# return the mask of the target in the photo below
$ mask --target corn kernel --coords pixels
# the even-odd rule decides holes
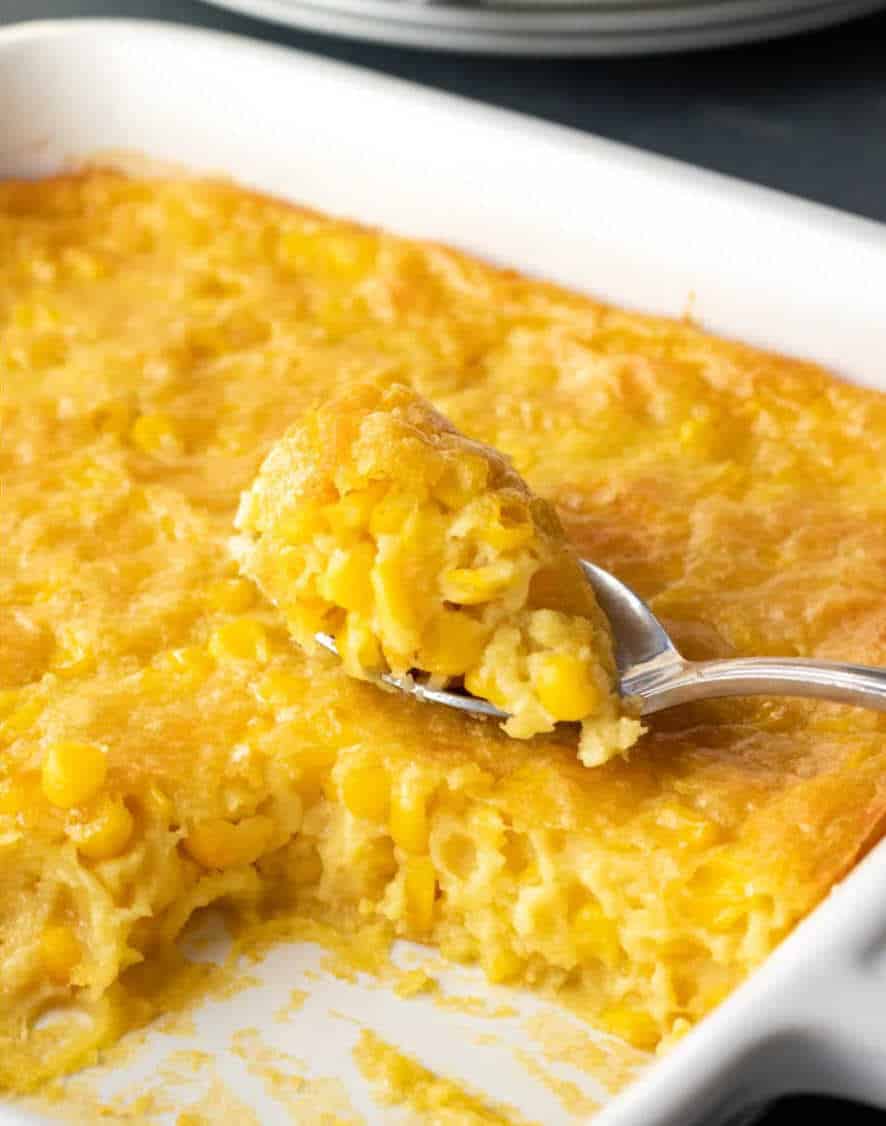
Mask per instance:
[[[106,401],[93,417],[95,423],[102,434],[112,435],[116,438],[123,438],[130,430],[131,407],[128,397],[124,396]]]
[[[156,663],[160,671],[183,677],[192,684],[202,683],[212,672],[215,667],[215,661],[206,649],[199,646],[187,646],[164,652],[159,655]]]
[[[734,861],[719,857],[715,854],[703,862],[690,877],[689,886],[690,894],[685,909],[689,918],[715,930],[729,931],[738,919],[746,914],[753,900],[748,891],[748,877]]]
[[[466,671],[464,678],[464,685],[467,692],[480,699],[484,699],[506,710],[509,703],[508,692],[502,689],[493,673],[481,664]]]
[[[314,848],[309,851],[297,855],[289,862],[288,871],[296,887],[308,886],[318,883],[322,874],[323,865],[317,850]]]
[[[303,678],[286,670],[277,669],[269,672],[265,675],[255,688],[256,694],[261,702],[271,707],[285,707],[294,706],[304,699],[305,693],[305,684]]]
[[[418,656],[419,667],[448,677],[459,675],[480,662],[489,631],[483,624],[458,611],[445,610],[430,622],[424,634]]]
[[[378,560],[372,574],[372,584],[375,597],[375,609],[380,633],[386,640],[386,648],[392,645],[409,644],[413,631],[419,626],[425,613],[426,601],[422,593],[410,581],[410,569],[403,559],[395,557]]]
[[[394,988],[397,996],[406,999],[428,993],[436,992],[438,985],[437,981],[421,969],[410,970],[400,973]]]
[[[358,542],[346,550],[337,550],[333,553],[325,572],[320,578],[319,587],[320,594],[330,602],[347,610],[367,614],[371,611],[373,597],[371,575],[375,557],[375,547],[369,542]]]
[[[130,434],[133,443],[145,453],[151,455],[180,455],[184,449],[173,422],[167,415],[160,413],[153,413],[140,415],[133,424]]]
[[[361,893],[372,900],[377,900],[381,898],[387,886],[397,873],[398,867],[394,846],[390,838],[386,836],[377,836],[366,841],[359,848],[353,857],[354,875],[359,877]]]
[[[0,719],[10,714],[15,708],[20,696],[19,692],[14,689],[4,689],[0,691]]]
[[[95,654],[89,647],[77,647],[59,649],[54,656],[52,668],[54,673],[63,678],[70,678],[86,675],[95,670],[97,662]]]
[[[701,1004],[706,1012],[716,1007],[724,1001],[732,991],[734,987],[734,983],[727,983],[721,982],[704,990],[701,996]]]
[[[192,677],[204,678],[212,673],[215,666],[215,662],[209,653],[203,648],[199,646],[188,646],[169,651],[172,667],[185,673]]]
[[[233,577],[218,580],[212,583],[207,590],[207,600],[212,609],[232,613],[241,613],[247,610],[254,604],[256,596],[255,586],[246,579]]]
[[[600,1017],[600,1022],[603,1028],[641,1050],[649,1051],[657,1045],[661,1037],[659,1027],[649,1014],[623,1006],[614,1006],[604,1010]]]
[[[32,699],[15,708],[0,723],[0,727],[5,735],[13,739],[30,732],[42,711],[42,704],[37,699]]]
[[[120,487],[121,477],[118,471],[91,460],[78,470],[74,470],[71,478],[72,482],[79,483],[84,491],[92,491],[96,493]]]
[[[107,772],[106,756],[101,748],[93,744],[69,741],[53,744],[46,753],[42,768],[42,789],[47,799],[56,806],[67,809],[84,803],[97,795],[104,784]]]
[[[491,600],[501,595],[512,581],[514,573],[513,565],[510,561],[502,559],[493,564],[472,568],[454,568],[447,571],[441,576],[441,592],[446,600],[461,605],[477,605]]]
[[[543,707],[555,719],[561,721],[578,721],[589,715],[600,705],[600,695],[586,663],[572,654],[552,653],[544,655],[533,667],[533,682],[536,693]]]
[[[299,747],[297,757],[293,760],[299,771],[299,787],[304,796],[312,796],[322,785],[334,763],[336,755],[335,751],[319,745],[314,746],[306,745]],[[307,790],[308,794],[303,794]]]
[[[429,830],[427,818],[425,794],[409,783],[409,778],[404,778],[396,785],[391,796],[390,804],[389,827],[391,835],[396,844],[405,851],[418,854],[427,852],[429,841]]]
[[[322,515],[309,506],[305,505],[280,515],[274,526],[274,533],[284,544],[299,545],[310,540],[317,534],[324,530],[325,521]]]
[[[500,948],[484,954],[482,961],[484,971],[489,981],[495,984],[511,981],[518,977],[523,971],[525,964],[524,960],[507,948]]]
[[[517,875],[526,871],[532,861],[534,854],[532,846],[528,838],[511,830],[507,830],[502,845],[502,852],[507,870]]]
[[[236,823],[220,818],[207,820],[196,826],[185,840],[185,848],[196,861],[207,868],[224,869],[253,863],[267,847],[273,834],[274,824],[270,817],[257,815]]]
[[[146,697],[159,698],[167,695],[173,683],[169,672],[161,667],[150,666],[141,670],[139,677],[140,690]]]
[[[685,1018],[676,1018],[673,1023],[668,1038],[669,1044],[674,1044],[685,1037],[692,1030],[692,1023]]]
[[[363,765],[347,770],[341,782],[341,798],[348,810],[356,817],[384,824],[388,819],[390,803],[390,779],[387,771],[383,766]]]
[[[36,777],[27,778],[7,779],[0,786],[0,814],[14,816],[24,812],[31,808],[40,800],[41,794],[40,787]]]
[[[32,337],[29,343],[24,350],[26,366],[36,368],[51,367],[63,363],[68,351],[64,336],[60,333],[49,331]]]
[[[57,325],[59,321],[58,313],[44,300],[30,300],[28,301],[15,301],[10,308],[10,322],[17,327],[24,329],[43,329]]]
[[[592,901],[585,904],[576,911],[572,919],[574,941],[582,959],[597,958],[609,966],[615,965],[620,955],[621,950],[616,927],[613,921],[606,916],[598,903]]]
[[[80,944],[70,927],[63,925],[50,925],[45,928],[40,939],[40,951],[44,969],[51,979],[60,984],[68,983],[72,971],[81,960],[82,954]]]
[[[79,853],[89,859],[99,861],[110,859],[121,854],[131,839],[134,828],[134,819],[124,803],[118,799],[103,801],[89,821],[69,828],[69,834],[74,840]]]
[[[525,906],[525,918],[534,934],[542,938],[551,938],[559,931],[562,920],[562,912],[559,901],[553,894],[543,889],[530,893]]]
[[[474,496],[486,486],[489,473],[489,466],[485,459],[468,455],[447,466],[434,488],[434,494],[444,505],[453,510],[461,509]]]
[[[401,547],[405,547],[406,551],[401,558],[408,564],[417,559],[422,559],[424,568],[438,570],[442,563],[442,552],[447,530],[446,520],[438,505],[425,503],[416,506],[405,525],[401,528],[397,537]]]
[[[535,533],[528,505],[514,503],[496,504],[495,517],[484,522],[478,529],[479,538],[498,552],[514,552],[532,540]]]
[[[23,789],[18,783],[6,780],[0,786],[0,815],[16,815],[25,807],[25,797]]]
[[[718,429],[710,411],[705,408],[699,408],[692,418],[686,419],[679,427],[678,438],[685,450],[704,456],[712,453],[716,441]]]
[[[241,618],[224,624],[216,629],[211,636],[208,650],[218,659],[245,661],[267,662],[269,655],[269,645],[266,631],[260,623],[250,618]]]
[[[94,280],[103,275],[107,272],[105,265],[99,258],[85,250],[73,246],[66,248],[63,256],[65,265],[76,280]]]
[[[411,933],[425,933],[430,929],[433,921],[434,904],[436,893],[436,875],[430,858],[423,856],[412,856],[407,859],[404,875],[404,892],[406,921]]]
[[[377,638],[370,627],[355,619],[355,615],[350,614],[344,626],[338,633],[336,638],[339,655],[345,669],[350,675],[362,678],[367,673],[376,673],[385,670],[385,662],[381,647]]]
[[[391,493],[376,504],[372,511],[369,526],[372,535],[376,537],[384,535],[398,535],[406,522],[415,509],[415,501],[412,497],[398,493]]]
[[[305,596],[297,603],[292,603],[287,606],[287,621],[294,637],[309,648],[315,634],[319,631],[335,633],[334,614],[330,614],[329,604],[322,600]],[[340,612],[339,617],[344,615]]]
[[[672,804],[663,808],[656,816],[656,826],[673,834],[673,845],[679,849],[694,848],[699,849],[716,844],[722,838],[722,831],[719,825],[710,819],[698,814],[686,805]]]
[[[332,276],[348,282],[355,281],[370,268],[373,260],[374,250],[368,238],[362,244],[355,244],[352,238],[340,238],[325,234],[321,237],[307,235],[301,230],[290,230],[281,235],[279,244],[281,257],[283,261],[314,274],[319,273]]]
[[[530,861],[524,869],[521,875],[521,883],[527,885],[540,885],[542,881],[541,869],[536,861]]]
[[[384,485],[376,484],[363,489],[357,490],[344,494],[333,508],[329,509],[327,514],[333,531],[339,534],[364,530],[368,527],[373,510],[384,494]]]
[[[322,794],[332,803],[338,803],[339,799],[339,789],[336,780],[330,774],[322,780],[320,786]]]

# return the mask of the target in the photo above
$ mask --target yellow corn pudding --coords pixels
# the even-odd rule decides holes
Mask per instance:
[[[583,721],[578,754],[586,766],[598,765],[632,745],[643,731],[637,720],[621,715],[609,627],[550,503],[534,496],[505,457],[488,447],[463,436],[423,398],[406,387],[363,385],[312,411],[275,444],[241,503],[236,522],[243,534],[233,545],[242,569],[279,608],[299,645],[316,652],[318,631],[333,637],[348,673],[359,678],[426,674],[431,687],[462,686],[509,713],[504,730],[521,739],[552,730],[558,721]]]
[[[134,179],[96,170],[82,175],[0,185],[0,931],[0,1085],[19,1088],[82,1062],[137,1015],[190,915],[220,901],[241,913],[296,912],[352,928],[365,921],[481,964],[490,979],[550,988],[638,1046],[665,1044],[719,1003],[881,835],[886,804],[885,717],[858,709],[790,700],[735,700],[689,706],[656,716],[634,750],[588,771],[578,760],[574,725],[529,740],[353,679],[336,659],[295,647],[282,616],[238,571],[228,549],[239,500],[275,443],[310,410],[362,383],[409,385],[475,439],[503,451],[534,492],[553,505],[578,552],[611,570],[649,600],[690,657],[780,653],[886,664],[886,396],[844,383],[815,366],[712,337],[691,324],[628,313],[441,248],[379,234],[217,182]]]

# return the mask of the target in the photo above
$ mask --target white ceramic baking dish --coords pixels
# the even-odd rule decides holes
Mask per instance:
[[[822,361],[849,378],[886,389],[886,228],[583,135],[293,52],[202,31],[132,22],[29,23],[0,32],[0,176],[41,175],[108,150],[127,150],[229,176],[262,189],[402,232],[437,239],[637,308],[679,315],[687,310],[715,330]],[[679,1126],[728,1117],[787,1091],[842,1093],[886,1107],[886,848],[882,844],[846,879],[749,982],[667,1056],[601,1111],[597,1126]],[[481,1051],[374,995],[364,1013],[420,1053],[466,1075]],[[293,983],[292,961],[280,960],[268,969],[267,991],[250,1001],[252,1023],[272,1023],[272,1000]],[[316,1022],[290,1032],[316,1054],[336,1047],[322,1044],[320,1006],[336,1000],[334,986],[317,986],[333,992],[312,999]],[[512,1097],[522,1100],[521,1081],[502,1065]],[[539,1109],[527,1092],[526,1109],[550,1123],[564,1120]],[[200,1031],[208,1043],[222,1021],[221,1009]],[[391,1121],[358,1093],[371,1121]],[[22,1121],[19,1111],[0,1111],[0,1122]]]

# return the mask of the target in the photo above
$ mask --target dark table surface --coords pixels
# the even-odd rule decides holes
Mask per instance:
[[[542,117],[757,182],[886,222],[886,13],[833,29],[761,45],[663,57],[612,59],[531,60],[430,52],[360,43],[273,26],[187,0],[0,0],[0,23],[46,17],[121,16],[171,20],[218,28],[296,47]],[[886,1114],[824,1099],[783,1099],[760,1120],[767,1126],[787,1126],[798,1113],[822,1114],[844,1126],[869,1126],[886,1122]]]

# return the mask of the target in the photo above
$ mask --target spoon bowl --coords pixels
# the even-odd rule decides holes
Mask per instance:
[[[810,659],[768,657],[727,659],[697,662],[684,659],[646,602],[609,572],[585,560],[581,566],[611,627],[621,697],[631,700],[638,714],[647,715],[684,703],[718,697],[751,696],[789,696],[812,697],[886,711],[886,669]],[[433,689],[411,675],[382,674],[381,682],[420,700],[449,707],[477,716],[507,719],[509,714],[487,701],[462,692]],[[329,634],[317,633],[316,640],[323,648],[337,655],[336,642]]]

